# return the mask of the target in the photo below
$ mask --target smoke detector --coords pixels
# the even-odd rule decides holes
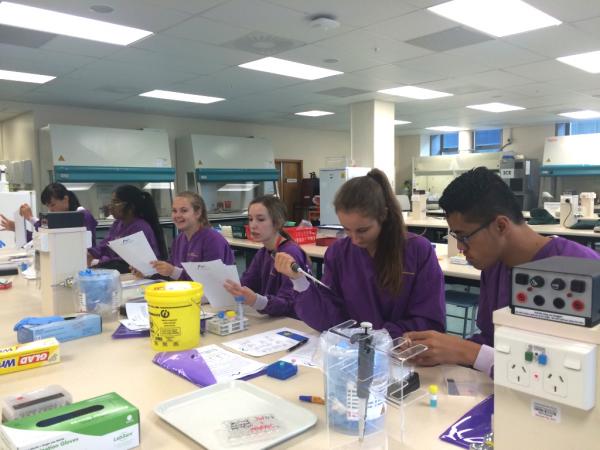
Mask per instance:
[[[310,18],[310,24],[312,28],[319,29],[324,31],[328,31],[340,27],[341,23],[336,20],[334,16],[328,15],[317,15]]]

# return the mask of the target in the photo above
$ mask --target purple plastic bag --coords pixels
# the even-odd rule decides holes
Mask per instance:
[[[467,449],[474,443],[483,443],[485,435],[489,434],[492,430],[491,423],[491,419],[494,409],[494,396],[491,395],[471,409],[456,422],[439,436],[442,441]]]
[[[147,330],[130,330],[122,324],[115,330],[115,331],[112,335],[112,339],[130,338],[141,337],[149,337],[150,333],[149,329]]]
[[[163,352],[156,354],[153,360],[154,363],[186,379],[199,387],[205,387],[216,383],[216,380],[207,364],[199,353],[194,349],[189,350],[172,352]]]

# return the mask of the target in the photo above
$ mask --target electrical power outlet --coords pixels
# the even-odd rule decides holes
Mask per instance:
[[[552,336],[505,326],[497,326],[495,332],[494,381],[496,385],[536,397],[588,411],[596,406],[596,369],[597,345]],[[545,357],[540,360],[542,353]]]
[[[567,383],[568,377],[566,373],[562,371],[550,370],[545,370],[543,376],[543,387],[544,391],[557,396],[563,397],[567,397],[568,391],[568,387]]]
[[[517,361],[513,360],[509,362],[507,368],[507,377],[510,382],[524,387],[529,386],[531,378],[530,364],[528,364],[522,361]]]

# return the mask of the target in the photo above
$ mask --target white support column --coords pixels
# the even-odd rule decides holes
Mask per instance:
[[[394,104],[376,100],[351,104],[351,165],[380,168],[386,174],[393,188],[395,188],[395,148],[394,141],[395,137],[394,128]]]

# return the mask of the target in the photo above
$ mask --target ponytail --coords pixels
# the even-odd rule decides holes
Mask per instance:
[[[77,197],[72,191],[68,191],[69,203],[69,211],[77,211],[77,210],[81,205]]]
[[[346,182],[335,195],[334,206],[336,211],[355,212],[374,219],[378,221],[381,227],[377,242],[374,258],[375,268],[379,285],[395,295],[399,295],[402,285],[402,278],[404,262],[404,253],[406,238],[406,230],[400,207],[385,173],[378,169],[372,169],[366,176],[354,178]]]

